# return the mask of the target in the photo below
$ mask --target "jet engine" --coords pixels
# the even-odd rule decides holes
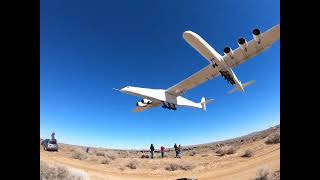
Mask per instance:
[[[233,52],[231,48],[230,47],[226,47],[225,49],[224,47],[224,53],[228,56],[232,58],[233,58]]]
[[[258,42],[259,45],[261,41],[261,31],[259,29],[255,29],[254,28],[253,33],[254,40]]]
[[[151,104],[153,102],[151,100],[147,99],[142,99],[141,102],[145,104]]]
[[[148,105],[146,104],[145,104],[139,101],[139,102],[136,103],[136,106],[144,107]]]
[[[243,38],[242,37],[238,39],[238,43],[241,49],[245,50],[246,52],[247,50],[247,45],[248,47],[247,41]]]

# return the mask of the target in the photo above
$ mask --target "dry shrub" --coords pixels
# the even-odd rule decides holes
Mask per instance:
[[[256,180],[271,180],[270,172],[270,168],[266,167],[261,167],[263,168],[260,168],[257,172],[255,179]]]
[[[268,144],[273,144],[280,143],[280,132],[276,132],[274,133],[269,136],[268,137],[265,143]]]
[[[238,149],[234,146],[229,145],[225,146],[224,146],[217,149],[216,153],[222,155],[230,154],[234,154],[237,150]]]
[[[107,152],[106,154],[105,152],[105,157],[109,158],[109,159],[113,160],[117,159],[117,155],[115,153],[111,152]]]
[[[105,158],[105,152],[101,151],[97,151],[95,152],[96,156],[104,156]]]
[[[101,165],[102,164],[110,164],[111,160],[109,158],[105,158],[99,161]]]
[[[125,169],[125,167],[120,167],[118,168],[120,171],[124,171]]]
[[[130,163],[125,166],[131,169],[137,169],[137,168],[139,164],[139,162],[135,159],[133,160],[130,162],[128,162]]]
[[[119,157],[122,158],[128,158],[130,154],[130,152],[126,151],[119,153]]]
[[[192,151],[190,154],[190,156],[193,156],[197,154],[196,151]]]
[[[175,163],[171,163],[170,165],[169,163],[169,166],[165,168],[166,170],[170,171],[174,171],[179,169],[180,165]]]
[[[195,168],[195,165],[193,164],[188,163],[186,164],[182,164],[180,165],[175,163],[171,163],[170,165],[169,163],[169,166],[165,168],[166,170],[171,171],[180,170],[178,169],[184,170],[186,171],[191,170]]]
[[[71,157],[75,159],[83,160],[87,158],[87,156],[84,152],[77,150],[76,150],[72,152]]]
[[[85,180],[89,179],[88,175],[82,171],[81,171],[74,169],[69,168],[65,166],[55,165],[50,165],[45,162],[41,160],[40,161],[40,180],[53,180],[57,179],[72,180]]]
[[[188,163],[186,164],[180,165],[180,169],[185,170],[186,171],[191,170],[195,168],[195,165],[190,163]]]
[[[244,157],[252,157],[253,155],[253,151],[248,149],[247,149],[243,155],[241,156]]]
[[[202,154],[204,155],[201,155],[201,157],[208,157],[210,155],[206,154]]]
[[[144,153],[141,157],[142,159],[145,158],[149,158],[149,155],[145,154]]]

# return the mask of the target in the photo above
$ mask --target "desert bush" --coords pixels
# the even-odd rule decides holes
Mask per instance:
[[[201,157],[208,157],[210,155],[206,154],[202,154],[204,155],[201,155]]]
[[[113,160],[117,159],[117,155],[116,154],[111,152],[107,152],[106,154],[105,152],[105,157],[109,158],[109,159]]]
[[[253,155],[253,154],[252,150],[247,149],[243,155],[241,156],[244,157],[252,157]]]
[[[269,136],[268,137],[265,143],[268,144],[273,144],[280,143],[280,132],[276,132],[274,133]]]
[[[85,173],[81,171],[65,167],[65,166],[50,165],[45,162],[41,160],[40,163],[40,180],[54,180],[58,179],[71,180],[85,180],[89,179],[88,175]]]
[[[186,171],[191,170],[195,168],[195,165],[193,164],[187,163],[189,164],[186,164],[180,165],[180,169],[185,170]]]
[[[196,151],[192,151],[190,154],[190,156],[193,156],[197,154]]]
[[[237,150],[238,149],[234,146],[229,145],[221,147],[216,150],[216,153],[221,155],[230,154],[234,154]]]
[[[109,158],[106,158],[102,159],[99,161],[101,165],[102,164],[110,164],[111,160]]]
[[[171,163],[170,165],[165,168],[166,170],[171,171],[180,170],[178,169],[184,170],[186,171],[191,170],[195,168],[195,165],[189,163],[185,164],[181,164],[181,165],[175,163]]]
[[[137,169],[137,168],[139,164],[139,162],[135,159],[130,162],[129,163],[128,165],[127,163],[127,167],[131,169]]]
[[[175,163],[171,163],[170,165],[169,163],[169,166],[165,168],[166,170],[170,171],[174,171],[179,169],[180,165]]]
[[[149,158],[149,155],[145,154],[144,153],[141,157],[142,159],[145,158]]]
[[[128,158],[130,154],[130,152],[126,151],[119,153],[119,157],[122,158]]]
[[[270,180],[271,178],[270,173],[270,169],[266,167],[262,167],[264,168],[260,168],[257,172],[255,179],[256,180]]]
[[[101,151],[97,151],[95,152],[96,156],[104,156],[105,158],[105,155],[106,157],[105,152]]]
[[[87,158],[87,156],[84,152],[77,150],[78,151],[73,151],[71,156],[72,158],[82,160]]]

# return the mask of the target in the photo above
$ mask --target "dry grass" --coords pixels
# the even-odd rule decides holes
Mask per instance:
[[[237,150],[237,148],[235,146],[227,145],[226,146],[220,147],[216,150],[216,153],[220,155],[225,155],[234,154]]]
[[[82,171],[81,171],[74,169],[69,168],[65,166],[51,165],[41,160],[40,161],[40,180],[54,180],[58,179],[71,180],[85,180],[89,179],[88,175]]]
[[[280,132],[276,132],[274,133],[269,136],[268,137],[266,141],[264,142],[267,144],[273,144],[280,143]]]
[[[271,175],[270,175],[271,173],[270,168],[266,167],[261,167],[263,168],[260,168],[257,172],[255,180],[271,180]]]
[[[129,168],[132,169],[137,169],[137,168],[139,165],[139,161],[135,159],[133,159],[133,160],[129,162],[130,163],[125,166]]]
[[[87,159],[88,156],[85,154],[86,153],[79,150],[74,150],[71,155],[72,158],[82,160]]]
[[[244,157],[252,157],[253,155],[253,151],[248,149],[247,149],[243,155],[241,156]]]

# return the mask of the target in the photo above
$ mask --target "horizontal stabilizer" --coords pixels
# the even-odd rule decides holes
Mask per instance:
[[[200,104],[201,104],[203,110],[206,111],[206,104],[210,103],[214,101],[214,99],[205,100],[205,97],[202,97]]]
[[[248,82],[243,84],[242,87],[245,88],[251,85],[256,82],[256,80],[252,80]],[[235,88],[229,91],[228,94],[231,94],[237,91],[239,91],[238,87],[235,87]]]

